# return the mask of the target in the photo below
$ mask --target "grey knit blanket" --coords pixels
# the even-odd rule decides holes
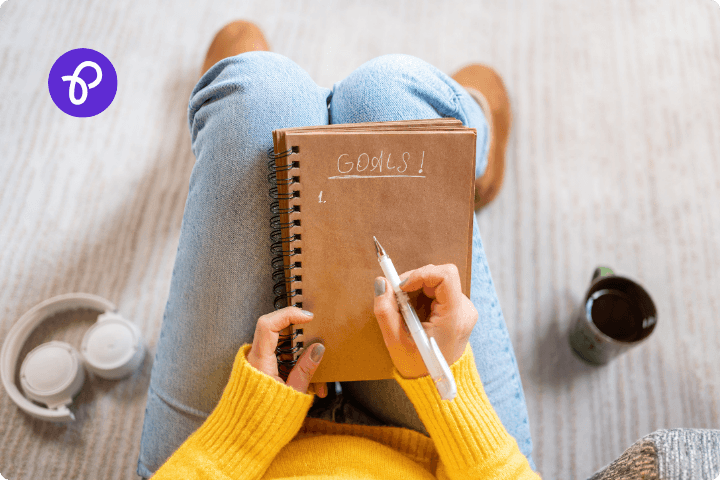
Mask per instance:
[[[607,480],[611,479],[676,480],[714,480],[720,477],[720,430],[698,429],[671,429],[667,430],[658,430],[640,439],[630,447],[616,460],[592,476],[589,480]]]

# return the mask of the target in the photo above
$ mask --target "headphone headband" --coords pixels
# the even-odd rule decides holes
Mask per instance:
[[[71,293],[53,297],[35,306],[28,311],[13,325],[4,342],[0,354],[0,372],[5,389],[13,401],[33,417],[58,422],[74,420],[74,416],[66,406],[62,406],[55,410],[37,406],[24,397],[16,386],[14,378],[18,357],[23,346],[34,329],[45,320],[60,312],[83,308],[97,310],[101,312],[117,312],[116,306],[109,301],[99,296],[85,293]]]

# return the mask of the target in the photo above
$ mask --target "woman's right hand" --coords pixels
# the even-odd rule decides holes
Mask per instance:
[[[452,264],[437,266],[431,264],[402,274],[399,279],[404,280],[400,288],[408,293],[428,337],[434,337],[448,364],[451,365],[462,356],[473,328],[478,318],[478,312],[468,297],[462,293],[458,268]],[[418,378],[429,374],[420,354],[400,312],[395,295],[385,277],[377,277],[375,281],[375,292],[374,311],[394,365],[404,378]],[[428,312],[419,307],[431,300]],[[417,302],[413,302],[412,298],[416,296]]]

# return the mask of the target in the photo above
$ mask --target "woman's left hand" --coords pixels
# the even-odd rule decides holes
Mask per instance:
[[[320,348],[324,351],[324,346],[320,344],[314,344],[306,348],[289,374],[286,382],[279,376],[277,358],[275,352],[279,338],[279,333],[291,324],[303,324],[312,321],[312,314],[296,307],[287,307],[262,316],[258,320],[251,349],[247,357],[248,362],[256,369],[270,376],[279,382],[287,385],[302,393],[307,393],[313,375],[319,364],[322,357],[322,351],[320,357],[315,360],[310,356]],[[323,383],[315,385],[316,394],[322,398],[327,397],[327,385]]]

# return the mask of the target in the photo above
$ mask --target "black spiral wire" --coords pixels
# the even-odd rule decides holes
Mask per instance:
[[[278,165],[277,160],[288,157],[294,153],[292,148],[276,154],[271,147],[268,151],[268,181],[270,185],[269,194],[272,199],[270,224],[271,228],[271,263],[273,271],[272,278],[275,283],[273,287],[274,299],[274,308],[277,310],[288,306],[292,298],[302,294],[302,289],[294,289],[287,292],[286,286],[287,282],[301,281],[301,275],[294,274],[293,270],[302,266],[300,261],[292,261],[292,257],[301,254],[301,248],[293,248],[291,243],[302,238],[298,233],[283,237],[283,230],[300,225],[300,220],[294,220],[290,222],[281,222],[281,215],[300,211],[300,206],[296,205],[281,209],[279,205],[279,199],[288,200],[299,197],[299,192],[282,193],[277,189],[281,186],[288,186],[299,182],[299,177],[277,178],[277,172],[287,171],[300,166],[298,161],[289,161],[283,165]],[[290,335],[280,334],[277,347],[275,351],[278,362],[279,375],[286,381],[289,374],[296,363],[294,356],[298,351],[302,350],[303,342],[295,342],[296,338],[304,332],[301,328],[296,328]],[[302,302],[295,302],[291,305],[302,308]],[[286,267],[285,263],[285,257],[291,258]],[[280,358],[291,354],[293,359]]]

